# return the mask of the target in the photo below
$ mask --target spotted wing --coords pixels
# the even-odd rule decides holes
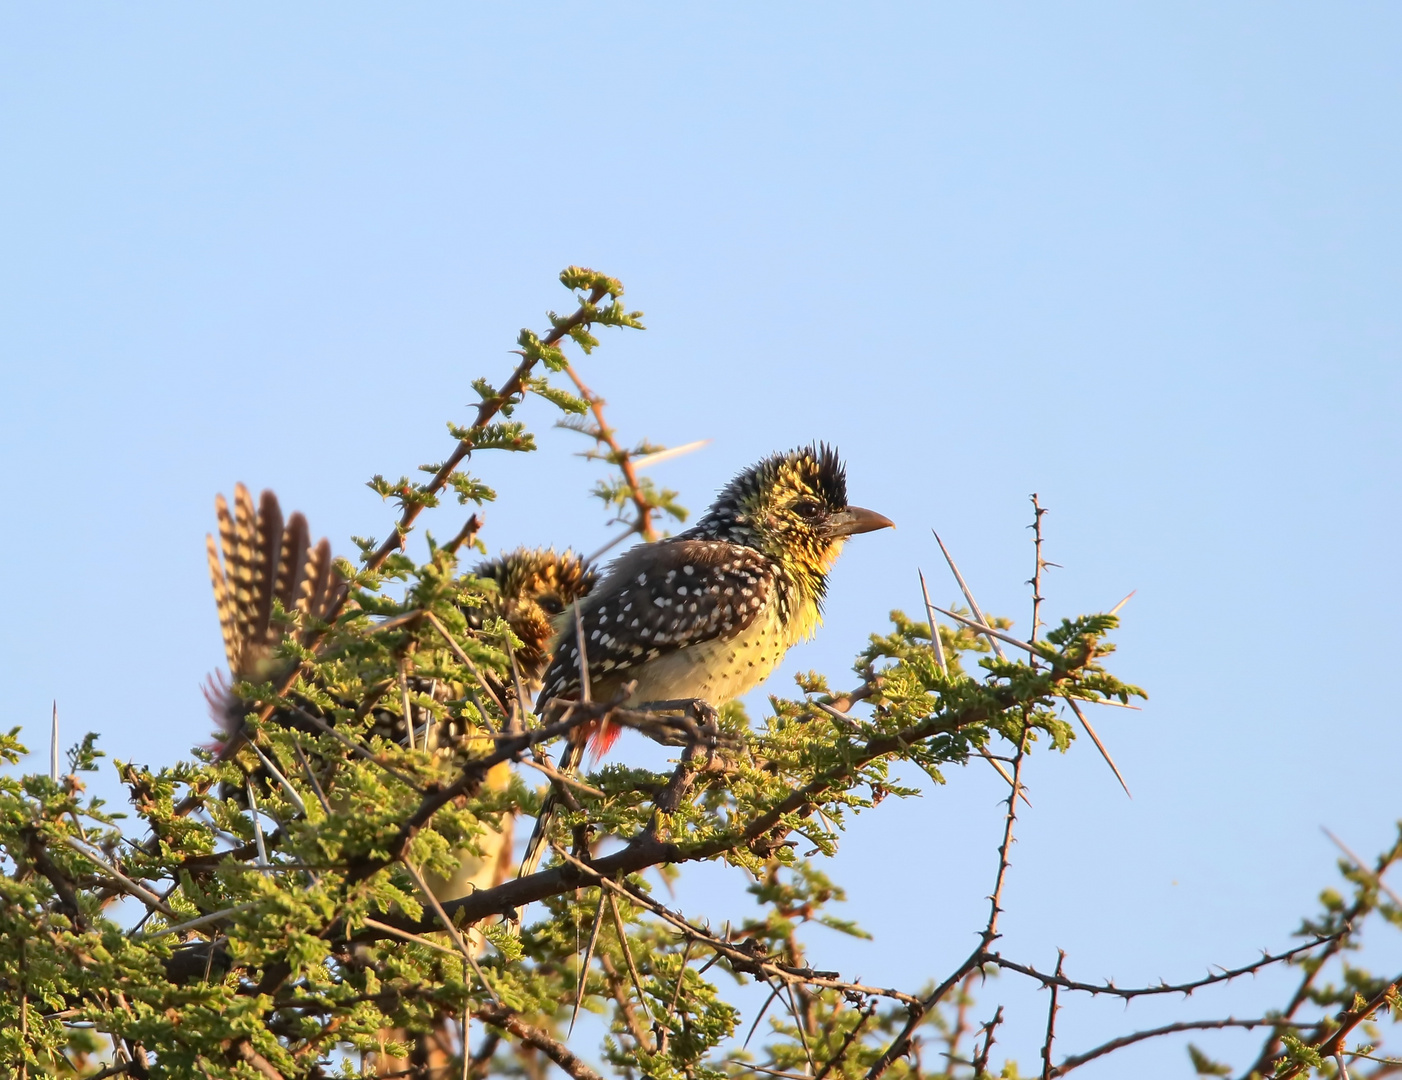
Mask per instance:
[[[756,550],[722,541],[670,540],[636,547],[614,562],[602,583],[580,603],[580,617],[591,687],[633,678],[640,667],[688,648],[741,635],[777,601],[773,566]],[[536,711],[543,712],[550,698],[577,698],[580,688],[579,636],[570,612],[565,613]]]

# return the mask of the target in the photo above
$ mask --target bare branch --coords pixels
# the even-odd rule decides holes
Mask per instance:
[[[540,1051],[575,1080],[604,1080],[599,1074],[576,1056],[569,1048],[540,1029],[525,1023],[515,1011],[501,1004],[489,1004],[474,1008],[473,1017],[506,1031],[524,1043]]]
[[[1110,1040],[1086,1052],[1068,1057],[1046,1075],[1052,1078],[1060,1077],[1081,1066],[1108,1054],[1139,1042],[1172,1034],[1197,1030],[1218,1030],[1234,1028],[1252,1029],[1256,1027],[1276,1025],[1279,1021],[1269,1018],[1260,1018],[1240,1020],[1229,1017],[1224,1019],[1178,1022],[1133,1033]],[[1287,1027],[1296,1026],[1287,1023]]]

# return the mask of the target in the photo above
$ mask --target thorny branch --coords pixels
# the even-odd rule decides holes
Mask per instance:
[[[608,425],[603,412],[604,401],[585,384],[572,365],[566,365],[565,372],[575,385],[580,397],[586,402],[594,418],[595,427],[583,431],[607,449],[601,456],[618,468],[629,490],[629,497],[633,503],[636,516],[629,524],[629,530],[610,542],[613,546],[635,532],[645,541],[651,542],[658,538],[652,518],[657,508],[648,497],[637,475],[631,452],[618,444],[613,428]]]
[[[876,1013],[877,999],[886,999],[905,1009],[908,1019],[866,1074],[876,1080],[902,1056],[915,1051],[914,1074],[920,1075],[919,1046],[915,1034],[919,1024],[961,987],[958,1020],[947,1038],[952,1062],[959,1040],[968,1035],[968,992],[977,979],[995,967],[1038,981],[1050,994],[1042,1056],[1042,1080],[1051,1080],[1117,1049],[1160,1036],[1185,1031],[1268,1026],[1272,1034],[1261,1056],[1267,1067],[1279,1064],[1280,1035],[1287,1032],[1312,1035],[1312,1048],[1325,1057],[1355,1054],[1345,1049],[1345,1039],[1388,1001],[1398,985],[1396,980],[1368,1000],[1333,1017],[1305,1024],[1292,1018],[1305,1002],[1319,999],[1313,985],[1320,965],[1349,945],[1352,919],[1370,909],[1362,896],[1347,912],[1341,929],[1278,954],[1265,954],[1257,962],[1181,984],[1126,988],[1076,981],[1064,975],[1062,953],[1052,974],[1006,959],[993,948],[999,939],[1004,889],[1010,867],[1019,799],[1026,803],[1021,784],[1035,705],[992,679],[980,687],[981,697],[960,701],[951,694],[941,710],[896,731],[877,732],[876,727],[847,714],[858,701],[876,697],[877,717],[886,716],[890,701],[881,699],[881,672],[868,668],[857,691],[811,703],[837,723],[840,763],[808,773],[790,788],[722,819],[724,826],[694,833],[672,826],[672,816],[702,804],[694,786],[719,785],[738,773],[736,753],[744,752],[745,741],[722,733],[712,719],[702,723],[698,714],[651,708],[625,709],[626,691],[608,702],[563,702],[558,722],[528,731],[508,723],[481,736],[490,750],[462,763],[451,780],[425,783],[383,761],[285,696],[317,656],[319,636],[307,646],[313,658],[296,666],[261,713],[266,720],[275,708],[339,739],[348,751],[372,761],[388,776],[417,793],[403,819],[395,818],[388,838],[353,849],[361,853],[340,862],[299,859],[252,867],[235,865],[267,851],[274,860],[290,829],[257,835],[255,841],[210,854],[189,854],[143,873],[111,853],[115,849],[63,839],[63,843],[103,872],[74,871],[52,856],[66,856],[59,844],[47,850],[58,834],[28,825],[23,872],[38,875],[52,886],[53,898],[45,901],[48,911],[66,916],[71,927],[84,932],[91,928],[81,902],[94,881],[107,899],[126,893],[173,924],[157,930],[131,934],[132,941],[175,938],[165,969],[171,982],[217,984],[226,973],[237,971],[236,1001],[266,994],[274,1004],[267,1030],[290,1041],[297,1022],[328,1014],[352,1001],[375,1001],[385,1005],[414,998],[432,1002],[437,987],[405,985],[342,999],[333,1004],[308,992],[306,983],[290,977],[291,967],[277,962],[264,971],[246,962],[224,934],[235,934],[226,925],[232,917],[259,907],[256,903],[233,904],[187,919],[188,909],[168,907],[176,886],[158,896],[140,883],[179,874],[204,882],[225,871],[246,870],[263,874],[317,870],[345,870],[344,889],[323,923],[308,928],[340,963],[353,961],[362,943],[395,939],[429,949],[438,964],[444,954],[474,967],[482,990],[492,1001],[478,1001],[476,986],[468,986],[469,1000],[452,1003],[463,1023],[463,1075],[486,1076],[502,1031],[532,1052],[543,1055],[577,1080],[595,1080],[600,1075],[537,1021],[534,1011],[521,1009],[504,988],[499,1001],[465,936],[467,924],[512,912],[525,904],[586,887],[601,889],[595,936],[607,902],[620,947],[621,967],[612,954],[600,955],[608,990],[621,1011],[624,1024],[640,1052],[654,1052],[643,1023],[652,1019],[656,1054],[666,1054],[669,1039],[685,1036],[688,1016],[682,994],[692,950],[711,954],[705,966],[720,962],[737,974],[753,976],[774,988],[770,1001],[782,998],[793,1013],[809,1076],[816,1080],[853,1070],[852,1058],[867,1063],[880,1047],[868,1023]],[[808,967],[792,933],[786,947],[772,953],[757,937],[715,932],[656,899],[629,876],[654,868],[744,853],[748,857],[769,859],[794,841],[785,839],[812,813],[822,815],[830,793],[848,788],[870,763],[901,756],[918,743],[990,721],[1004,722],[1014,744],[1013,755],[989,759],[1010,764],[1008,799],[988,915],[976,948],[945,981],[924,997],[843,979],[838,973]],[[669,779],[639,781],[639,788],[651,801],[651,816],[630,835],[615,829],[621,847],[595,859],[588,844],[580,841],[574,853],[556,847],[559,861],[551,868],[440,904],[409,857],[410,845],[440,812],[462,797],[477,794],[492,767],[508,762],[527,765],[593,799],[608,800],[603,790],[560,775],[548,766],[527,759],[543,742],[602,719],[635,729],[662,744],[686,748]],[[1283,1016],[1250,1020],[1223,1019],[1183,1022],[1126,1035],[1052,1065],[1060,995],[1071,992],[1131,999],[1144,995],[1188,993],[1308,955],[1309,966],[1303,981]],[[1066,696],[1075,709],[1075,693],[1095,693],[1078,685],[1079,669],[1091,661],[1071,659],[1037,638],[1041,627],[1041,572],[1049,564],[1042,558],[1042,508],[1033,494],[1036,563],[1032,580],[1032,623],[1027,642],[1021,641],[989,625],[950,558],[950,564],[976,618],[945,612],[987,638],[1002,659],[1001,641],[1028,653],[1030,669],[1053,688],[1037,700]],[[421,510],[453,481],[454,471],[474,449],[474,436],[483,432],[491,419],[540,384],[530,375],[541,354],[528,352],[500,390],[485,393],[472,427],[428,483],[406,492],[394,534],[365,558],[366,570],[378,570],[403,542]],[[661,506],[637,474],[635,452],[622,448],[604,419],[603,402],[584,384],[571,366],[550,364],[569,373],[597,427],[585,430],[607,451],[597,455],[620,469],[636,514],[629,531],[650,540],[656,536],[653,515]],[[670,1008],[653,1010],[646,995],[643,971],[660,987],[659,969],[637,964],[618,899],[647,914],[628,914],[634,924],[677,934],[684,945]],[[366,892],[370,878],[397,861],[403,864],[427,904],[417,922],[389,904],[372,907],[376,917],[351,917],[347,899]],[[439,618],[426,608],[399,612],[372,627],[371,634],[413,627],[421,620],[438,633],[450,651],[507,718],[512,713],[503,702],[504,686],[483,673]],[[552,320],[553,330],[537,343],[548,349],[601,316],[597,305],[609,294],[616,305],[618,296],[603,286],[593,288],[574,316]],[[284,1076],[246,1038],[226,1040],[218,1052],[269,1080]],[[124,1036],[114,1039],[126,1059],[99,1074],[148,1076],[153,1058],[140,1043]],[[865,1002],[839,1041],[833,1029],[822,1030],[824,1001],[844,1000],[852,1006]],[[976,1070],[985,1070],[1004,1011],[999,1005],[991,1020],[977,1028],[972,1062]],[[308,810],[295,788],[261,748],[254,748],[302,818]],[[297,745],[297,758],[323,811],[333,816],[333,800],[328,800],[309,761]],[[329,1024],[294,1053],[300,1060],[335,1044],[334,1025]],[[467,1046],[466,1015],[475,1017],[492,1028],[474,1055]],[[1371,871],[1349,853],[1360,872],[1383,890],[1379,876],[1402,852],[1402,842]],[[174,808],[177,817],[203,804],[206,789],[190,788],[190,794]],[[481,524],[475,514],[446,548],[451,551],[470,541]],[[152,857],[165,845],[174,846],[171,835],[161,835],[136,850]],[[408,673],[402,670],[399,681],[405,718],[411,716]],[[509,981],[514,972],[505,960],[482,961],[499,977]],[[80,1015],[79,1008],[56,1009],[44,1019],[66,1022]],[[583,997],[594,941],[590,942],[577,992]],[[939,631],[926,595],[933,649],[939,644]],[[23,983],[24,1023],[28,1031],[30,985]],[[382,690],[368,693],[360,717],[372,707]],[[510,656],[518,697],[523,697],[514,653]],[[889,1033],[896,1021],[885,1017],[878,1030]],[[14,992],[16,984],[0,979],[0,992]],[[752,1070],[780,1076],[798,1076],[754,1066]],[[827,1016],[853,1017],[851,1011],[835,1010]],[[118,1000],[129,1016],[133,1010],[119,993]],[[446,933],[452,948],[433,938]],[[248,784],[248,802],[254,802],[254,787]],[[297,1077],[322,1075],[314,1069]],[[1281,1075],[1297,1075],[1299,1066]],[[141,796],[154,804],[150,791]],[[361,927],[351,935],[349,925]]]
[[[473,434],[482,432],[503,407],[525,393],[527,380],[539,360],[536,356],[526,355],[501,388],[480,403],[468,437],[461,439],[448,458],[420,490],[420,497],[404,502],[400,518],[389,536],[365,561],[365,568],[372,571],[379,569],[393,552],[401,548],[417,516],[449,482],[456,469],[474,448]],[[609,294],[606,286],[600,285],[590,291],[588,298],[572,315],[558,322],[539,341],[544,348],[554,347],[574,329],[589,325],[596,317],[599,303]]]

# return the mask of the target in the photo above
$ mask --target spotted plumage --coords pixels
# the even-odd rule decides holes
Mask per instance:
[[[844,467],[832,447],[817,445],[771,456],[735,476],[696,525],[676,537],[633,548],[611,564],[600,584],[578,604],[579,625],[564,617],[536,710],[547,718],[558,714],[562,702],[582,696],[581,669],[587,670],[591,699],[612,700],[628,682],[636,683],[628,703],[688,699],[717,704],[745,693],[767,678],[791,646],[811,636],[819,625],[829,570],[849,535],[891,525],[882,515],[848,505]],[[617,728],[577,729],[561,757],[560,771],[576,769],[588,740],[602,754],[617,736]],[[539,863],[554,806],[553,792],[543,809],[522,865],[522,873],[532,872]]]

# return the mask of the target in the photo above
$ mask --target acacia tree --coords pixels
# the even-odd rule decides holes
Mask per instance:
[[[287,677],[233,689],[248,704],[247,740],[264,767],[256,796],[244,764],[208,754],[154,768],[117,762],[132,808],[125,816],[86,794],[81,775],[99,768],[96,734],[71,749],[66,770],[0,776],[0,1074],[7,1076],[221,1076],[273,1079],[349,1075],[429,1075],[427,1066],[388,1067],[420,1033],[457,1024],[458,1057],[437,1076],[542,1075],[551,1063],[578,1080],[609,1070],[622,1077],[1060,1077],[1125,1046],[1170,1033],[1231,1027],[1262,1028],[1265,1040],[1242,1076],[1384,1076],[1402,1069],[1378,1048],[1386,1018],[1402,1016],[1397,977],[1376,977],[1352,961],[1369,920],[1402,926],[1402,905],[1381,878],[1402,855],[1402,839],[1370,865],[1347,853],[1348,896],[1329,891],[1293,947],[1179,986],[1116,987],[1030,966],[999,950],[1001,905],[1029,755],[1069,750],[1077,736],[1063,709],[1094,739],[1085,705],[1144,696],[1105,669],[1116,613],[1089,614],[1044,630],[1039,618],[1042,510],[1034,498],[1030,634],[1017,638],[1007,620],[986,616],[949,559],[968,607],[893,614],[838,684],[812,672],[758,720],[731,702],[713,720],[588,702],[543,727],[512,687],[512,630],[503,621],[471,618],[491,589],[460,566],[459,552],[482,545],[475,513],[420,563],[404,551],[410,530],[451,491],[462,506],[498,497],[463,466],[536,447],[518,412],[535,396],[562,411],[618,476],[596,488],[629,537],[656,538],[658,517],[686,513],[639,474],[639,461],[663,448],[622,445],[564,350],[592,353],[595,327],[641,328],[616,279],[575,267],[560,275],[578,308],[518,337],[520,361],[500,386],[479,379],[477,413],[427,479],[370,482],[400,513],[384,541],[358,539],[359,563],[340,561],[346,599],[323,618],[281,609]],[[907,763],[936,779],[984,758],[1008,784],[986,920],[968,957],[921,988],[869,987],[823,965],[800,941],[805,922],[861,933],[829,910],[843,893],[823,872],[850,816],[915,793],[893,777]],[[1186,995],[1280,963],[1301,972],[1293,997],[1262,1017],[1190,1019],[1066,1053],[1055,1039],[1056,1015],[1077,995]],[[564,788],[571,838],[539,872],[439,904],[423,885],[425,873],[450,873],[455,852],[485,844],[509,814],[538,810],[542,772]],[[667,746],[676,755],[663,772],[612,763],[583,779],[560,779],[544,755],[549,742],[605,716]],[[976,998],[994,970],[1029,979],[1047,991],[1046,1035],[1038,1061],[994,1061],[1003,1006]],[[760,914],[734,926],[660,900],[654,888],[706,860],[742,870]],[[477,732],[452,755],[385,737],[375,718],[397,710]],[[764,1007],[746,1016],[725,997],[733,979],[769,987]],[[580,1047],[572,1015],[581,1006],[604,1015],[605,1043]],[[0,739],[0,754],[12,767],[27,754],[17,729]],[[405,661],[448,693],[426,693],[403,679]],[[1189,1065],[1201,1075],[1230,1074],[1193,1047]],[[504,762],[516,770],[505,790],[483,779]]]

